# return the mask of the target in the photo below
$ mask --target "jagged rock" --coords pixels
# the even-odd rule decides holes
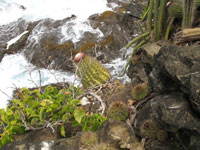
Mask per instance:
[[[154,116],[160,121],[165,123],[166,125],[165,130],[171,131],[172,132],[176,132],[181,129],[189,130],[195,132],[200,133],[200,121],[197,115],[191,109],[187,99],[185,99],[183,94],[179,93],[169,93],[171,94],[167,94],[156,96],[154,99],[153,97],[151,105],[152,107]]]
[[[2,41],[0,41],[0,51],[2,49],[6,49],[7,45],[7,43]]]
[[[170,103],[167,99],[171,97],[170,96],[162,95],[161,96],[157,96],[154,98],[150,100],[141,107],[138,110],[134,125],[134,129],[137,135],[144,138],[148,135],[150,137],[146,137],[145,148],[146,150],[150,150],[154,149],[159,150],[175,150],[173,149],[179,150],[183,150],[183,146],[182,145],[179,141],[176,136],[177,134],[175,130],[170,130],[173,126],[166,123],[162,122],[162,117],[164,117],[168,118],[168,113],[164,112],[160,118],[156,117],[158,114],[156,113],[161,113],[162,109],[162,108],[155,109],[155,105],[159,105],[160,103],[164,103],[169,105],[173,105],[175,103]],[[163,131],[168,134],[168,136],[164,141],[160,140],[159,141],[158,135],[160,131]],[[150,122],[154,123],[152,125],[145,122]],[[168,109],[167,107],[166,109],[164,105],[165,110],[169,110]],[[179,112],[178,108],[176,112]],[[177,99],[179,98],[177,94]],[[174,118],[174,115],[173,117],[170,118]],[[173,98],[172,101],[174,100]],[[146,129],[143,128],[145,127]],[[178,126],[177,129],[178,131]]]
[[[22,19],[20,19],[14,22],[8,23],[10,24],[2,25],[0,27],[0,41],[7,42],[12,39],[21,34],[25,31],[26,31],[27,28],[29,23]]]
[[[128,148],[128,145],[132,144],[138,141],[137,140],[137,139],[133,133],[134,133],[129,126],[125,123],[120,121],[108,120],[104,122],[98,131],[100,139],[100,141],[106,142],[111,144],[112,145],[116,146],[114,147]],[[123,147],[124,146],[126,147]]]
[[[122,54],[119,50],[127,44],[133,37],[133,35],[139,32],[139,28],[138,27],[135,23],[138,19],[140,17],[135,17],[131,15],[140,16],[137,14],[141,14],[141,8],[139,5],[135,4],[133,8],[133,4],[128,4],[128,5],[121,8],[122,7],[117,8],[120,10],[112,11],[106,11],[99,15],[98,14],[90,16],[89,19],[91,26],[96,29],[97,28],[103,33],[105,37],[100,40],[103,41],[98,43],[97,50],[103,53],[107,58],[105,58],[104,62],[109,62],[113,59],[118,58],[118,56]],[[129,13],[132,12],[133,10],[133,13]]]
[[[151,105],[154,116],[160,123],[163,129],[168,131],[172,133],[177,136],[178,139],[183,146],[183,147],[187,147],[187,149],[192,149],[192,147],[198,147],[198,145],[196,141],[199,139],[200,133],[200,119],[198,118],[198,114],[195,114],[192,110],[187,100],[185,99],[183,94],[179,93],[169,93],[171,94],[166,94],[157,96],[151,100]]]
[[[148,54],[148,53],[145,49],[141,48],[135,53],[135,54],[132,58],[131,62],[128,69],[127,75],[132,79],[136,79],[141,82],[148,82],[148,76],[150,73],[152,69],[154,61],[152,56]]]
[[[161,49],[156,45],[148,44],[137,51],[133,57],[127,73],[132,80],[132,85],[135,85],[141,82],[147,81],[151,85],[153,94],[154,97],[138,107],[137,115],[135,119],[134,126],[137,135],[145,138],[142,128],[144,128],[144,122],[151,120],[155,121],[159,129],[168,133],[168,137],[166,141],[160,141],[156,138],[157,135],[149,137],[155,137],[152,139],[146,137],[145,148],[148,150],[155,149],[159,150],[164,149],[169,150],[178,149],[176,150],[189,149],[199,150],[199,146],[198,142],[200,135],[199,129],[200,125],[200,120],[199,115],[200,109],[199,105],[200,101],[199,91],[200,87],[200,50],[199,46],[185,47],[179,47],[167,44],[166,42],[159,41],[159,45],[164,45]]]
[[[155,58],[156,64],[152,71],[150,75],[150,81],[152,84],[153,89],[156,91],[168,90],[169,91],[174,91],[178,90],[183,92],[189,96],[190,96],[189,101],[191,102],[192,106],[196,111],[200,112],[200,58],[200,48],[198,47],[178,47],[171,45],[172,46],[163,47]]]
[[[97,136],[98,142],[97,144],[91,145],[91,147],[85,149],[88,150],[92,150],[92,146],[94,148],[98,146],[103,144],[105,148],[106,147],[111,148],[111,146],[113,150],[117,150],[120,148],[118,147],[126,148],[130,149],[130,146],[134,144],[137,140],[130,128],[126,123],[118,121],[108,120],[94,133]],[[86,132],[80,132],[76,134],[76,135],[69,138],[60,139],[56,139],[51,141],[30,141],[24,142],[26,141],[16,142],[10,143],[5,145],[2,149],[5,150],[9,149],[10,150],[25,150],[30,149],[35,150],[39,149],[46,148],[54,150],[78,150],[82,148],[83,146],[83,142],[87,143],[86,139],[82,140],[82,137],[85,137]],[[41,137],[36,136],[35,135],[34,139],[39,138]],[[88,140],[93,137],[88,136]],[[40,133],[43,134],[45,133]]]

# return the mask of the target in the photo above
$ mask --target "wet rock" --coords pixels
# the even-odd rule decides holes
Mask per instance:
[[[7,45],[7,43],[2,41],[0,41],[0,50],[5,49],[6,49]]]
[[[139,32],[139,28],[138,27],[135,23],[138,19],[138,18],[133,17],[128,13],[126,13],[130,10],[124,8],[122,12],[118,11],[119,12],[110,11],[106,11],[99,15],[93,15],[89,17],[89,19],[91,26],[95,29],[99,29],[104,35],[105,36],[99,40],[102,41],[98,45],[96,50],[104,54],[107,58],[105,61],[109,62],[116,58],[117,58],[122,54],[119,50],[127,44],[133,37],[133,35]],[[137,12],[135,11],[134,15]],[[140,14],[140,11],[136,11],[139,12]]]
[[[7,50],[7,42],[0,42],[0,63],[3,58],[5,54],[14,54],[22,51],[26,44],[26,42],[30,33],[32,32],[32,30],[38,22],[33,22],[27,23],[23,20],[20,20],[20,21],[13,25],[13,28],[15,29],[10,29],[10,24],[8,25],[4,25],[5,27],[3,28],[8,28],[7,35],[3,35],[7,33],[4,33],[5,31],[1,33],[3,37],[5,37],[4,41],[5,39],[6,41],[6,36],[8,36],[7,39],[11,40],[11,38],[14,38],[21,34],[18,34],[26,30],[28,32],[23,35],[14,43],[9,46]],[[24,28],[21,27],[24,22]],[[11,25],[12,27],[12,22]],[[0,29],[1,30],[1,26]],[[18,35],[15,35],[16,34]]]
[[[26,31],[27,28],[29,23],[22,19],[20,19],[14,22],[12,22],[6,25],[1,25],[0,28],[0,41],[7,42],[21,34],[25,31]]]
[[[57,20],[57,21],[50,19],[46,19],[38,21],[37,25],[35,26],[34,27],[28,38],[26,42],[25,50],[24,52],[26,57],[31,63],[40,68],[46,68],[60,70],[58,69],[67,70],[73,70],[73,66],[71,57],[74,46],[73,42],[71,40],[67,40],[61,41],[64,37],[64,36],[61,32],[63,26],[73,20],[74,16],[61,20]]]
[[[90,28],[88,25],[92,25],[90,31],[86,31],[77,33],[74,29],[74,27],[77,23],[75,20],[76,16],[72,15],[71,17],[66,18],[62,20],[58,20],[46,19],[38,21],[32,26],[28,23],[23,20],[18,21],[5,26],[0,26],[1,36],[4,39],[0,39],[1,40],[6,42],[27,30],[30,31],[25,35],[16,43],[10,46],[10,47],[14,52],[18,52],[23,49],[25,55],[29,62],[40,68],[46,68],[67,71],[74,71],[72,56],[81,51],[86,53],[92,56],[96,57],[104,63],[109,62],[117,58],[121,55],[120,49],[126,45],[133,37],[133,35],[139,32],[139,27],[135,23],[139,18],[142,12],[142,7],[136,3],[126,2],[119,2],[117,6],[116,5],[115,11],[107,11],[101,14],[93,15],[89,17],[88,21],[83,22],[84,28]]]

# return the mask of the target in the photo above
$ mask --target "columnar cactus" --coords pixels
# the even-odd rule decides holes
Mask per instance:
[[[102,65],[96,60],[94,58],[84,54],[85,53],[79,53],[75,56],[74,60],[77,65],[77,74],[79,78],[80,78],[84,88],[85,89],[90,88],[88,87],[99,85],[106,82],[107,81],[111,79],[111,76],[109,71]]]

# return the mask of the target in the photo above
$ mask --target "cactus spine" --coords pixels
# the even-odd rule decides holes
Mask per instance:
[[[86,89],[92,86],[100,85],[101,84],[111,79],[111,76],[109,71],[96,60],[92,57],[85,55],[84,58],[79,61],[78,66],[78,71],[77,73],[79,78],[81,78],[81,82],[82,82],[84,88]]]

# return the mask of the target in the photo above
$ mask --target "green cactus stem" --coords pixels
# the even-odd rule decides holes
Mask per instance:
[[[184,0],[183,5],[183,28],[187,28],[192,27],[192,25],[194,21],[195,16],[197,7],[199,4],[199,0]]]
[[[127,49],[132,46],[133,43],[140,40],[141,39],[147,37],[149,34],[149,32],[145,32],[145,33],[141,35],[136,37],[128,43],[126,47]]]
[[[158,34],[158,14],[159,10],[158,12],[159,8],[159,0],[154,0],[154,32],[155,40],[157,41],[159,39]]]
[[[166,30],[165,39],[166,40],[168,40],[170,31],[171,29],[171,27],[174,21],[175,17],[171,17],[173,18],[170,18],[170,20]]]
[[[158,33],[157,31],[158,37],[158,41],[161,37],[161,32],[162,34],[164,29],[164,25],[165,25],[167,20],[166,17],[166,5],[168,1],[169,0],[160,0],[159,14],[158,17]]]
[[[147,21],[147,27],[149,32],[151,32],[152,26],[152,20],[153,12],[154,0],[150,0],[149,9]]]
[[[106,82],[111,79],[111,76],[109,71],[102,65],[96,60],[92,57],[85,55],[84,58],[79,61],[77,65],[78,65],[78,67],[77,74],[79,78],[80,78],[83,85],[84,89],[86,89],[92,86],[96,86]]]

